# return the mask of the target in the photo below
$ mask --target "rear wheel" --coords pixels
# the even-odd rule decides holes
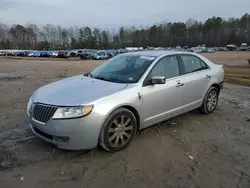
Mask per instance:
[[[101,131],[99,140],[99,144],[103,149],[107,151],[111,151],[116,152],[114,151],[119,151],[127,147],[133,139],[136,133],[137,127],[137,122],[135,117],[133,113],[127,109],[125,108],[120,108],[111,113],[105,122]]]
[[[201,111],[202,112],[206,114],[210,114],[216,109],[218,101],[218,98],[219,92],[217,88],[212,86],[207,92],[202,105],[200,109]]]

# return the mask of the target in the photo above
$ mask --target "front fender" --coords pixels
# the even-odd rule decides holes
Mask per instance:
[[[103,120],[102,123],[102,125],[109,115],[115,110],[122,107],[127,106],[134,108],[138,113],[139,114],[140,114],[142,101],[138,96],[138,92],[136,92],[136,88],[130,88],[130,89],[119,92],[101,99],[94,103],[94,106],[93,111],[101,116]],[[141,119],[140,122],[142,122]]]

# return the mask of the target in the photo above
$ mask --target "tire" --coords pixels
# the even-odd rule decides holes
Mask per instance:
[[[111,113],[105,121],[101,130],[99,140],[99,145],[105,150],[111,152],[115,152],[120,151],[126,148],[131,142],[134,138],[136,134],[137,128],[137,122],[136,118],[132,112],[125,108],[119,108]]]
[[[216,109],[218,102],[218,100],[219,92],[217,88],[212,86],[213,87],[210,87],[206,94],[204,99],[203,102],[202,106],[200,107],[200,111],[205,114],[210,114]]]

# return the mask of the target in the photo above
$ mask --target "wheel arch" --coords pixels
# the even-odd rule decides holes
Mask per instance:
[[[208,88],[214,87],[218,89],[218,93],[220,93],[220,85],[216,83],[214,83]]]
[[[109,111],[109,112],[105,117],[101,125],[101,129],[99,133],[98,144],[100,146],[105,150],[110,151],[110,149],[105,146],[104,141],[103,142],[104,137],[102,133],[105,127],[105,125],[104,127],[105,122],[114,111],[122,108],[129,110],[135,117],[136,118],[137,130],[140,128],[140,117],[138,111],[139,110],[135,110],[137,109],[131,105],[125,104],[123,105],[117,106]]]
[[[218,102],[218,98],[220,90],[220,85],[216,83],[215,83],[211,85],[208,89],[203,99],[201,107],[199,108],[202,113],[209,114],[213,112],[216,107]],[[205,103],[206,103],[206,99],[208,95],[212,88],[216,88],[218,91],[217,95],[217,99],[215,108],[211,111],[210,112],[208,111]]]
[[[127,109],[132,112],[136,119],[137,123],[137,127],[138,131],[140,129],[140,125],[141,121],[139,113],[137,109],[133,105],[129,104],[122,104],[120,105],[115,107],[110,110],[105,117],[102,123],[102,128],[103,126],[103,125],[106,120],[110,115],[113,112],[118,109],[123,108]]]
[[[139,131],[140,127],[140,116],[137,110],[133,107],[129,105],[125,105],[118,108],[125,108],[129,110],[133,113],[136,118],[137,128]]]
[[[218,95],[220,92],[220,85],[218,83],[214,83],[210,85],[205,92],[205,94],[204,94],[202,102],[204,101],[207,94],[207,93],[211,87],[216,87],[214,88],[218,89]]]

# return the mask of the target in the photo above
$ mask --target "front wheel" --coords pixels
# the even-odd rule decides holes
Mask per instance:
[[[210,114],[216,109],[218,101],[218,97],[219,93],[218,89],[215,87],[210,87],[210,88],[207,92],[205,97],[203,101],[203,103],[200,109],[201,111],[202,112],[206,114]]]
[[[133,113],[127,109],[125,108],[120,108],[111,113],[105,122],[101,131],[99,140],[99,144],[104,150],[113,152],[122,150],[128,146],[133,139],[136,133],[137,127],[137,122],[135,117]]]

